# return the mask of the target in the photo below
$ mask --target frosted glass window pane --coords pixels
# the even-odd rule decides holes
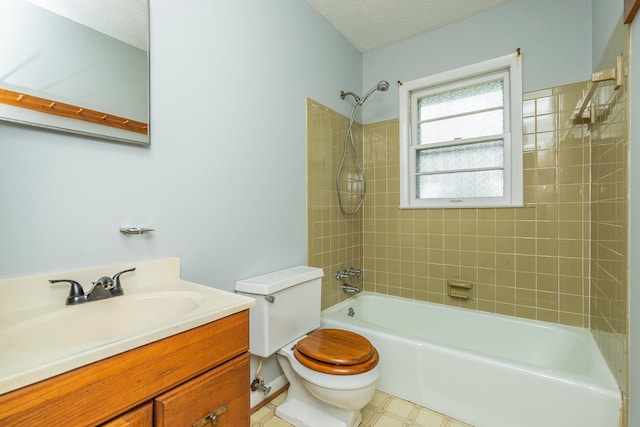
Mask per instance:
[[[421,145],[448,141],[452,141],[458,138],[462,139],[503,134],[504,130],[504,114],[503,109],[499,109],[450,118],[431,122],[420,123],[418,129],[418,144]]]
[[[504,164],[504,142],[500,140],[486,142],[420,150],[416,154],[416,172],[421,173],[448,171],[463,169],[498,168],[502,168]]]
[[[453,115],[465,114],[475,111],[499,107],[502,107],[504,102],[503,93],[503,79],[499,79],[426,96],[418,100],[418,121],[430,120]]]
[[[421,199],[441,198],[450,199],[484,197],[503,197],[503,170],[490,170],[488,171],[459,172],[431,175],[422,175],[416,177],[416,198]]]

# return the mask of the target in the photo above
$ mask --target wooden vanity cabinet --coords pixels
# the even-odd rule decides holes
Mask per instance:
[[[228,404],[227,411],[219,417],[218,426],[249,426],[249,318],[247,309],[210,323],[151,343],[34,384],[0,395],[0,426],[33,426],[40,425],[74,427],[102,426],[115,427],[149,427],[149,412],[157,425],[176,427],[184,425],[192,426],[196,421],[223,405]]]

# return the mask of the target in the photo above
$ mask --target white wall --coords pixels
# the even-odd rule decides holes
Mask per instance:
[[[593,71],[598,71],[598,65],[615,27],[623,14],[624,4],[623,0],[618,1],[606,0],[591,0],[592,14],[592,67]]]
[[[398,96],[397,81],[407,81],[515,52],[518,47],[523,53],[523,88],[526,92],[590,79],[591,61],[591,0],[514,0],[508,4],[419,36],[363,54],[363,87],[367,88],[380,79],[386,79],[392,84],[388,93],[383,96],[372,97],[364,107],[363,122],[370,123],[398,117]]]
[[[309,96],[347,115],[350,106],[338,97],[342,87],[362,87],[361,55],[304,1],[294,0],[189,0],[189,4],[167,0],[151,0],[151,146],[147,148],[107,142],[0,122],[0,278],[169,256],[181,256],[183,278],[232,291],[234,280],[306,262],[306,168],[305,97]],[[124,237],[118,231],[121,226],[145,225],[157,229],[152,235]]]

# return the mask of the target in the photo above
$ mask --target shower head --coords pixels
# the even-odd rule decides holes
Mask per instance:
[[[358,102],[359,105],[362,105],[368,98],[371,94],[377,90],[382,91],[387,91],[389,88],[389,84],[387,81],[383,80],[379,82],[364,95]]]
[[[383,80],[379,82],[376,87],[378,91],[387,91],[389,88],[389,84],[387,81]]]

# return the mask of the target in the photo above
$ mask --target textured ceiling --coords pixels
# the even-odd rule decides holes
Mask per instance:
[[[148,43],[147,38],[148,31],[147,18],[147,0],[26,0],[41,7],[122,41],[146,51]]]
[[[510,2],[512,0],[307,0],[307,2],[321,14],[358,49],[363,52],[388,45],[460,20]]]

